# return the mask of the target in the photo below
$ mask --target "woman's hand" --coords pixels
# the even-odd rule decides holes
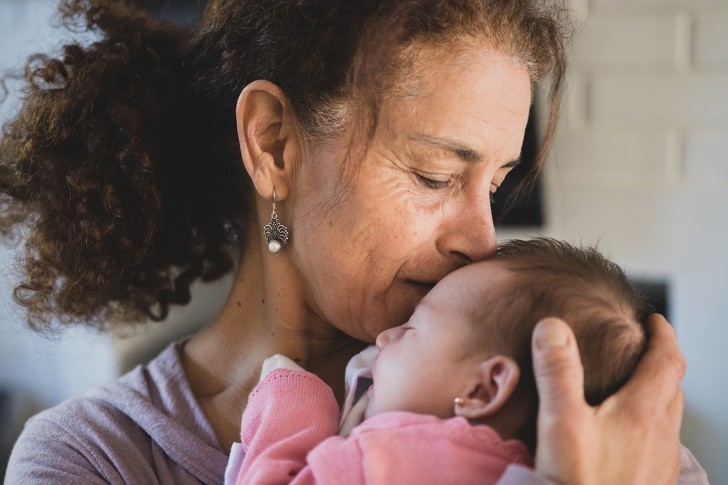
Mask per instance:
[[[584,401],[583,370],[573,332],[563,321],[555,318],[544,319],[535,327],[532,343],[534,369],[540,401],[538,420],[538,436],[536,458],[536,472],[545,478],[563,484],[596,484],[675,483],[680,467],[679,434],[684,403],[684,397],[679,385],[685,371],[685,361],[678,347],[674,331],[663,316],[655,314],[648,319],[649,338],[647,351],[630,379],[624,387],[597,407],[591,407]]]

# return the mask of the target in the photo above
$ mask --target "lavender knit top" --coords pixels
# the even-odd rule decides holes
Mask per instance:
[[[5,478],[7,484],[66,483],[156,484],[222,484],[228,456],[220,447],[214,432],[194,397],[180,361],[182,343],[174,342],[146,366],[138,366],[111,385],[94,389],[83,395],[40,413],[28,421],[12,452]]]

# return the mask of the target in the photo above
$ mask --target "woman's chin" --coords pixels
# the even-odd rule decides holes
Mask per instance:
[[[416,306],[433,287],[434,283],[421,283],[410,281],[406,281],[397,288],[396,293],[391,293],[386,297],[384,308],[386,308],[379,322],[379,327],[376,333],[404,324],[409,320]]]
[[[399,281],[391,286],[385,294],[380,294],[374,298],[374,302],[366,307],[358,306],[354,308],[348,307],[346,315],[352,316],[356,318],[347,320],[343,318],[337,322],[340,330],[358,340],[370,343],[374,342],[379,333],[407,322],[413,313],[416,306],[431,288],[434,284]]]

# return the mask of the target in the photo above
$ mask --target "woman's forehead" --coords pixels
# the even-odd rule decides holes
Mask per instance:
[[[513,152],[503,156],[517,159],[531,104],[531,86],[527,71],[515,64],[503,54],[489,49],[472,50],[462,53],[460,57],[439,63],[435,62],[425,68],[426,76],[418,84],[417,95],[388,97],[382,102],[381,113],[383,127],[389,134],[396,133],[401,135],[439,138],[467,142],[475,152],[484,152],[495,147]],[[498,143],[493,143],[493,138],[498,138]]]

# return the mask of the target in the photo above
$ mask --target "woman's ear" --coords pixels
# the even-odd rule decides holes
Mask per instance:
[[[471,419],[480,419],[494,414],[499,411],[514,393],[520,378],[520,370],[518,365],[512,358],[500,355],[489,358],[479,364],[478,372],[459,398],[455,400],[454,409],[455,415]]]
[[[237,132],[244,165],[258,193],[265,199],[272,199],[273,187],[277,201],[283,200],[287,197],[295,164],[300,160],[301,150],[297,124],[291,113],[288,99],[280,88],[273,83],[263,80],[256,80],[247,85],[240,94],[236,107]]]

